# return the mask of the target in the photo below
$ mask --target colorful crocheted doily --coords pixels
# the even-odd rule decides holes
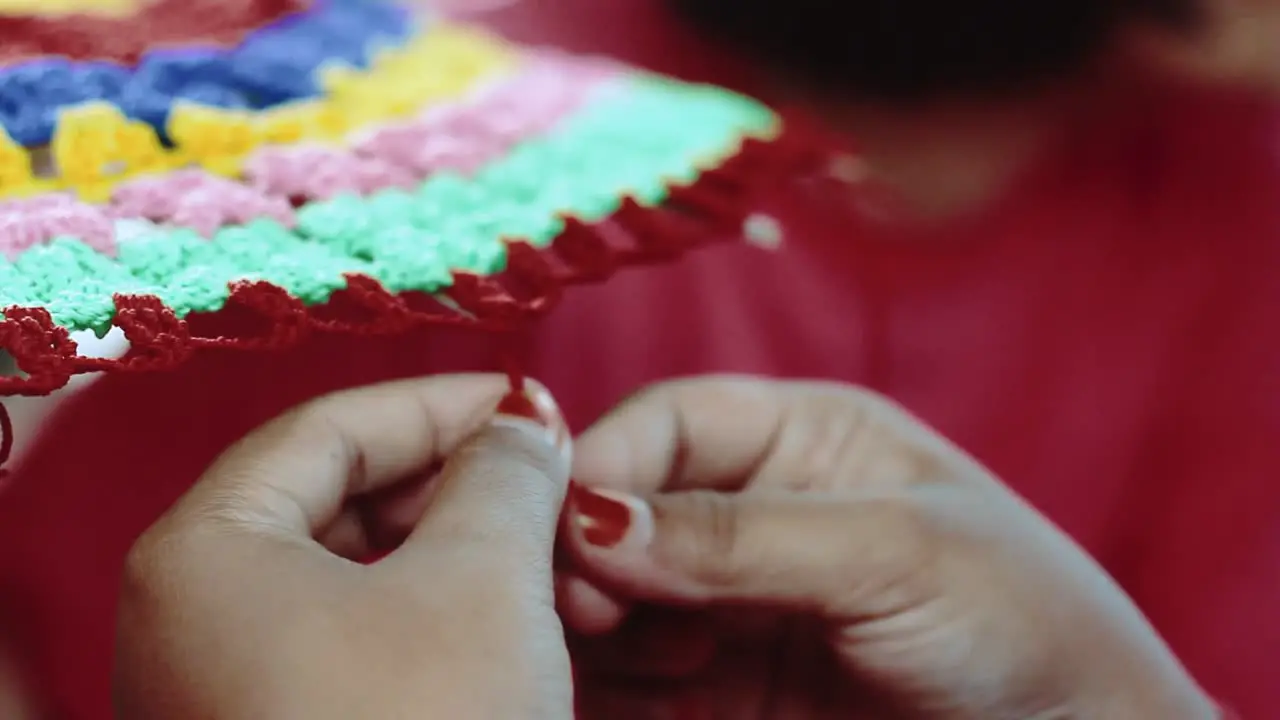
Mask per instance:
[[[203,346],[264,348],[289,344],[309,330],[389,332],[424,323],[462,323],[502,329],[547,309],[566,284],[606,278],[620,264],[669,258],[703,239],[738,236],[752,189],[795,160],[783,147],[779,118],[755,102],[716,88],[684,84],[595,59],[513,47],[472,28],[422,16],[385,0],[0,0],[0,344],[21,371],[0,378],[0,394],[45,394],[85,371],[168,368]],[[121,328],[131,349],[116,360],[81,356],[70,333],[108,330]],[[232,333],[209,317],[254,314],[257,334]]]

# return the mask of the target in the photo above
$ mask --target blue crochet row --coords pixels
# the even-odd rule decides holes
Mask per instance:
[[[146,54],[135,68],[107,62],[75,62],[63,59],[40,59],[0,68],[0,122],[16,142],[30,148],[50,143],[61,108],[91,101],[107,101],[119,106],[126,115],[155,127],[163,137],[171,106],[178,100],[231,109],[261,109],[319,95],[316,70],[327,63],[340,63],[360,68],[367,67],[375,49],[403,44],[417,29],[411,13],[391,0],[317,0],[308,11],[285,18],[251,33],[237,48],[206,48],[160,49]]]

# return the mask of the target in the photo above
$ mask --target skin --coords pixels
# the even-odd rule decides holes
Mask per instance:
[[[323,398],[268,424],[229,450],[176,506],[139,540],[129,557],[121,595],[115,680],[117,717],[135,719],[305,719],[458,717],[486,719],[569,717],[571,701],[569,660],[554,605],[551,552],[569,474],[566,438],[530,421],[489,419],[506,386],[502,377],[449,377],[387,385]],[[351,561],[390,543],[399,549],[373,567]],[[442,469],[427,483],[431,466],[447,456]]]
[[[17,666],[10,658],[0,655],[0,717],[9,718],[16,720],[34,720],[37,716],[32,703],[21,680],[22,676]]]
[[[1120,50],[1141,63],[1158,71],[1197,82],[1257,88],[1272,92],[1280,91],[1280,0],[1205,0],[1200,3],[1202,17],[1198,27],[1186,32],[1176,32],[1157,27],[1137,26],[1129,28],[1120,37]]]
[[[130,557],[121,600],[115,688],[121,718],[574,718],[569,657],[579,673],[577,718],[702,718],[1209,718],[1215,711],[1126,598],[1081,551],[970,459],[884,400],[850,387],[726,378],[661,386],[631,401],[579,440],[574,476],[624,502],[634,513],[622,541],[606,548],[587,542],[586,490],[577,490],[562,514],[568,465],[566,434],[547,394],[534,388],[542,425],[490,414],[503,390],[502,378],[447,376],[369,388],[321,399],[264,427],[227,452],[172,511],[142,537]],[[346,559],[403,540],[397,551],[370,567]]]
[[[1203,18],[1194,29],[1179,29],[1153,23],[1133,23],[1118,32],[1112,47],[1074,74],[1036,92],[1002,100],[948,100],[909,106],[870,104],[812,87],[796,78],[780,78],[776,94],[818,112],[833,127],[854,139],[869,171],[859,185],[873,184],[884,201],[868,210],[892,222],[907,225],[943,225],[985,211],[1023,177],[1023,173],[1078,123],[1098,120],[1090,115],[1107,112],[1138,89],[1158,82],[1203,85],[1264,94],[1280,93],[1280,0],[1199,0]]]
[[[1210,718],[1215,712],[1124,594],[1077,546],[971,459],[884,399],[852,387],[820,383],[772,383],[746,378],[723,378],[661,385],[624,406],[581,439],[574,477],[617,492],[633,509],[633,530],[616,546],[601,550],[570,529],[583,582],[565,581],[578,594],[565,616],[570,625],[604,638],[583,651],[589,658],[586,691],[601,718],[651,717],[634,708],[657,702],[698,709],[690,716],[713,718],[944,718],[951,720],[1050,718]],[[636,660],[654,652],[653,637],[670,637],[671,645],[650,662]],[[648,650],[636,652],[617,637],[642,639]],[[679,668],[664,664],[671,656],[684,659]],[[658,678],[670,697],[653,691]]]

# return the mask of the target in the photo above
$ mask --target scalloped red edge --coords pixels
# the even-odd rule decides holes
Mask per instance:
[[[462,325],[503,332],[550,310],[566,286],[605,280],[621,266],[666,261],[710,239],[737,237],[763,186],[810,173],[815,157],[799,133],[789,131],[770,141],[747,139],[739,152],[689,186],[672,187],[668,202],[648,209],[629,197],[611,217],[592,225],[568,218],[564,232],[546,249],[539,250],[524,242],[510,242],[508,270],[489,277],[458,273],[444,297],[464,313],[425,293],[392,294],[368,276],[348,275],[348,285],[323,305],[307,306],[274,284],[250,281],[234,285],[227,306],[217,313],[191,315],[182,320],[156,296],[116,295],[116,324],[131,343],[128,353],[117,359],[82,357],[68,330],[53,323],[48,311],[39,307],[12,307],[4,310],[0,328],[0,348],[10,353],[26,376],[0,377],[0,395],[45,395],[66,385],[75,374],[105,371],[155,371],[175,367],[202,348],[273,349],[289,347],[314,331],[359,334],[388,334],[423,325]],[[244,327],[260,327],[262,332],[245,335]]]
[[[106,61],[132,65],[150,48],[196,41],[203,47],[212,46],[230,47],[242,41],[249,34],[271,23],[305,10],[312,4],[312,0],[264,0],[252,3],[240,3],[240,13],[228,13],[226,3],[204,0],[147,0],[140,4],[140,11],[124,16],[101,16],[90,13],[74,13],[63,15],[0,15],[0,60],[9,63],[41,58],[67,58],[77,61]]]

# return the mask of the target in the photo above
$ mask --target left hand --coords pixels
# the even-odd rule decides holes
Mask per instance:
[[[561,581],[561,615],[580,634],[581,717],[615,720],[662,717],[789,719],[846,718],[993,720],[1000,718],[1217,718],[1209,700],[1121,589],[1073,542],[978,463],[883,397],[835,383],[771,382],[753,377],[685,380],[655,387],[631,400],[579,439],[573,490],[561,540],[571,560]]]
[[[138,720],[173,718],[348,720],[352,718],[572,718],[572,689],[568,654],[554,604],[551,556],[568,477],[568,434],[547,394],[535,387],[524,406],[504,399],[506,379],[494,376],[453,376],[389,384],[319,399],[264,426],[226,452],[177,505],[139,540],[128,560],[121,600],[115,684],[118,717]],[[403,545],[373,566],[352,561],[403,540]],[[429,481],[431,463],[448,457],[436,481]]]

